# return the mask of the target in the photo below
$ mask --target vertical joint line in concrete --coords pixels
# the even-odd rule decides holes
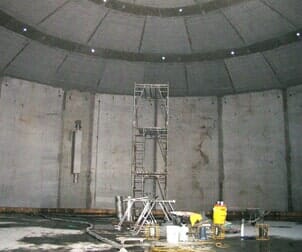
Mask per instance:
[[[239,31],[235,26],[225,14],[221,9],[220,12],[225,19],[230,25],[241,40],[246,46],[247,44],[244,38],[240,33]]]
[[[66,96],[67,95],[65,91],[64,90],[62,102],[61,107],[62,105],[61,122],[61,134],[60,153],[61,153],[59,161],[59,165],[58,182],[58,188],[57,203],[57,207],[60,208],[61,206],[61,183],[64,182],[60,180],[62,180],[62,176],[63,170],[62,172],[63,166],[63,157],[62,157],[64,141],[64,115],[63,111],[65,110]]]
[[[280,84],[281,86],[282,84],[282,82],[278,76],[277,72],[275,70],[272,65],[263,53],[259,52],[262,56],[267,65],[271,70]]]
[[[97,82],[97,88],[100,88],[102,83],[103,77],[104,75],[103,74],[105,70],[106,67],[106,63],[104,63],[104,67],[103,70],[104,68],[103,72],[102,70],[101,73]]]
[[[284,120],[284,124],[285,150],[285,157],[287,173],[287,180],[288,200],[288,211],[293,211],[292,189],[292,182],[291,175],[292,177],[291,168],[291,147],[289,131],[289,124],[288,111],[288,107],[287,92],[284,88],[282,91],[282,95]]]
[[[68,53],[67,55],[65,55],[62,61],[58,66],[56,70],[56,73],[58,73],[58,72],[61,68],[63,64],[64,64],[68,57]]]
[[[147,15],[144,20],[143,26],[140,38],[138,50],[139,54],[141,51],[141,49],[143,41],[145,30],[145,28],[147,20]]]
[[[229,81],[230,81],[230,84],[233,92],[237,92],[236,91],[232,78],[229,70],[225,61],[226,60],[223,60],[225,69],[227,73]]]
[[[90,153],[88,156],[88,165],[89,163],[90,165],[92,161],[92,153],[93,147],[92,149],[93,137],[93,125],[94,117],[93,119],[95,108],[95,99],[96,95],[92,95],[91,97],[90,95],[90,102],[89,125],[88,144],[88,153]],[[86,208],[92,208],[92,198],[91,183],[92,179],[91,174],[92,176],[91,169],[91,164],[90,167],[90,168],[88,172],[89,175],[87,177],[87,184],[86,203]]]
[[[2,70],[2,73],[4,73],[7,69],[18,56],[25,50],[30,43],[31,42],[27,42],[18,52],[5,66]]]
[[[71,1],[72,0],[68,0],[66,1],[62,4],[56,8],[56,9],[51,12],[41,20],[36,24],[38,25],[42,23],[47,19],[53,15],[58,11],[61,9]]]
[[[186,18],[184,18],[183,21],[184,21],[184,25],[187,37],[188,42],[190,47],[191,53],[193,53],[192,40],[190,36],[189,30],[188,27],[186,20]]]
[[[100,78],[99,80],[98,78],[97,84],[97,88],[100,87],[102,78]]]
[[[101,87],[103,76],[102,75],[101,73],[101,75],[97,82],[97,89]],[[102,74],[103,72],[104,72],[103,70]]]
[[[266,6],[272,11],[278,14],[281,18],[285,20],[294,27],[296,28],[294,29],[298,29],[300,27],[295,26],[297,25],[293,23],[289,18],[285,16],[279,11],[272,6],[270,5],[266,2],[262,0],[260,0],[261,3]]]
[[[190,92],[189,88],[188,77],[187,67],[185,63],[184,65],[184,69],[185,83],[187,91],[187,95],[191,94],[190,93],[189,90]]]
[[[90,35],[86,43],[89,43],[99,28],[103,22],[105,18],[106,18],[110,11],[110,10],[109,8],[103,17],[102,17],[97,25],[93,31]]]
[[[63,95],[63,105],[62,106],[64,112],[66,108],[67,95],[67,92],[65,91]]]
[[[101,103],[100,99],[98,99],[98,103],[97,118],[97,128],[96,132],[97,134],[96,139],[97,137],[96,146],[96,151],[95,164],[94,185],[93,200],[95,203],[96,206],[96,194],[97,176],[98,162],[99,144],[99,135],[100,131],[99,130],[101,107]]]
[[[218,176],[219,182],[219,199],[222,200],[223,200],[224,194],[223,190],[224,184],[224,165],[223,146],[223,134],[222,115],[223,103],[222,101],[223,97],[217,97],[217,101],[218,121],[218,162],[219,168],[218,166],[219,172]]]

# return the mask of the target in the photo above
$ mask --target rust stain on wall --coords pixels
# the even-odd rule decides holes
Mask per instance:
[[[203,149],[204,142],[208,139],[211,139],[211,132],[210,134],[211,128],[207,125],[206,124],[208,123],[204,124],[200,127],[200,136],[199,140],[198,149],[201,159],[203,165],[205,165],[209,163],[209,157],[205,152]]]

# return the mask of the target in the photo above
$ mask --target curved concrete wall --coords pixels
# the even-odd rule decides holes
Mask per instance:
[[[130,181],[132,105],[132,96],[94,94],[63,90],[25,81],[5,77],[2,80],[0,102],[0,206],[39,207],[51,207],[114,208],[114,195],[129,195],[131,190]],[[286,90],[277,90],[220,97],[179,97],[170,99],[168,186],[168,197],[177,200],[177,209],[196,210],[210,210],[216,200],[223,199],[233,209],[252,207],[283,211],[302,211],[302,185],[298,174],[302,163],[301,152],[302,143],[299,138],[302,127],[302,85]],[[78,183],[73,183],[71,171],[71,148],[72,134],[75,120],[81,120],[83,128],[82,155],[82,166]]]
[[[62,122],[62,113],[63,91],[59,89],[19,80],[4,78],[1,87],[0,110],[0,199],[0,206],[23,207],[55,207],[58,203],[59,174],[60,160],[60,147],[62,136],[61,126]]]
[[[287,169],[285,157],[285,136],[282,92],[278,90],[259,93],[253,93],[224,97],[223,102],[222,120],[223,140],[224,180],[224,199],[231,207],[243,207],[254,208],[260,206],[265,209],[280,210],[287,211]]]

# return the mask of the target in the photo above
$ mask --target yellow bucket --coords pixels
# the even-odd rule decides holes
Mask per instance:
[[[218,224],[220,225],[225,224],[227,213],[227,207],[224,205],[215,205],[213,209],[213,224]]]

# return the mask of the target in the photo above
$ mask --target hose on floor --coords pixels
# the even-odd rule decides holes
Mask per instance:
[[[110,245],[113,247],[111,248],[121,249],[123,246],[120,244],[107,238],[103,237],[98,234],[93,230],[94,226],[92,223],[85,221],[73,220],[61,218],[53,217],[48,216],[40,214],[40,216],[46,219],[54,221],[62,221],[70,223],[80,224],[88,226],[86,229],[86,232],[92,237],[100,241]]]

